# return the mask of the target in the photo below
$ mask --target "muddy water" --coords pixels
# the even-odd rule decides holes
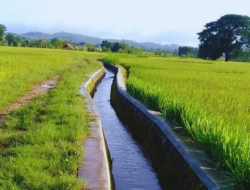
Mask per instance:
[[[95,103],[96,108],[101,119],[105,135],[111,155],[113,162],[113,172],[115,184],[117,190],[161,190],[157,176],[150,163],[140,147],[117,117],[115,112],[110,104],[110,99],[111,87],[113,80],[114,74],[106,70],[106,76],[98,86],[93,98]]]

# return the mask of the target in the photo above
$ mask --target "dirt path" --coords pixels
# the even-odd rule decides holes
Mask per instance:
[[[51,89],[55,86],[58,81],[60,76],[58,75],[52,78],[42,82],[38,83],[33,86],[32,90],[23,96],[21,97],[14,103],[5,108],[4,110],[0,112],[0,127],[3,123],[4,117],[12,110],[18,108],[23,105],[27,104],[30,100],[40,94],[46,93],[50,91],[50,89]]]

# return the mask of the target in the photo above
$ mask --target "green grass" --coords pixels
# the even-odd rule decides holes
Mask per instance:
[[[6,55],[4,58],[0,56],[0,68],[7,68],[13,66],[17,68],[18,72],[7,80],[1,82],[0,85],[4,85],[8,87],[18,87],[14,85],[24,85],[25,90],[20,91],[14,88],[7,94],[14,100],[30,88],[34,82],[40,81],[59,73],[61,77],[56,87],[49,92],[49,94],[39,95],[26,105],[11,112],[6,118],[0,132],[0,189],[7,190],[19,190],[28,189],[33,190],[70,189],[84,189],[86,182],[77,179],[77,171],[83,156],[83,141],[90,132],[90,117],[84,99],[80,93],[80,87],[82,82],[86,80],[89,74],[96,71],[101,68],[101,64],[96,61],[100,54],[80,54],[73,52],[50,50],[45,50],[18,48],[0,48],[0,54]],[[1,107],[8,105],[11,101],[5,102],[1,100]],[[0,92],[1,96],[5,97],[4,88],[0,88]],[[19,62],[22,56],[24,56],[28,65],[25,66],[25,61]],[[48,67],[45,68],[41,65],[43,61]],[[8,60],[9,65],[2,62],[4,60]],[[79,65],[78,69],[73,68],[74,65]],[[17,60],[17,67],[12,61]],[[31,76],[27,75],[25,67],[30,68],[26,70]],[[87,62],[82,60],[88,58]],[[16,83],[17,79],[22,80]],[[8,54],[13,55],[8,58]],[[64,58],[68,58],[65,62]]]
[[[76,65],[83,62],[84,58],[100,58],[106,54],[97,53],[79,52],[73,51],[57,50],[45,49],[27,48],[1,47],[0,45],[0,96],[1,94],[0,103],[0,111],[10,104],[16,101],[18,97],[28,92],[32,87],[35,83],[40,82],[59,74],[64,71],[71,68]]]
[[[228,169],[231,173],[233,178],[242,188],[250,189],[250,145],[249,141],[250,121],[250,97],[249,93],[250,85],[250,64],[246,63],[237,63],[231,62],[227,63],[218,61],[208,61],[196,59],[180,58],[162,58],[156,57],[152,58],[121,57],[107,57],[105,62],[116,63],[125,67],[128,71],[127,90],[134,96],[153,108],[160,111],[169,119],[185,127],[187,131],[200,146],[220,165]]]

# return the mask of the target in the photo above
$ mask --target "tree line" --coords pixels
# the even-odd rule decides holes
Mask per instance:
[[[205,59],[216,60],[224,56],[226,61],[233,60],[246,61],[250,61],[250,17],[246,16],[230,14],[221,17],[217,21],[211,22],[206,24],[204,30],[198,34],[200,42],[199,49],[186,46],[179,48],[179,56],[193,57],[197,57]],[[19,46],[28,47],[51,48],[61,48],[69,42],[56,38],[54,38],[49,41],[41,39],[33,40],[21,37],[14,34],[8,33],[5,35],[7,29],[4,25],[0,24],[0,45]],[[114,52],[119,53],[138,54],[142,54],[143,50],[139,48],[135,48],[124,43],[120,43],[116,42],[114,43],[107,40],[103,40],[101,45],[101,49],[91,43],[86,45],[86,49],[89,51],[93,51]],[[163,53],[159,50],[155,50],[155,55],[160,55]]]
[[[184,47],[179,47],[179,51],[178,54],[179,56],[192,57],[197,57],[198,55],[198,53],[199,49],[197,48],[195,48],[187,46],[182,46]]]
[[[65,44],[69,43],[68,41],[59,39],[58,38],[54,38],[48,41],[47,40],[39,39],[29,39],[10,33],[5,34],[5,33],[7,29],[4,25],[0,24],[0,45],[5,45],[19,47],[17,46],[26,47],[30,47],[45,48],[49,48],[62,49]]]
[[[0,45],[16,46],[27,47],[48,48],[62,49],[64,45],[68,44],[70,42],[58,38],[54,38],[50,40],[38,39],[30,39],[26,38],[10,33],[5,34],[5,33],[7,29],[4,25],[0,24]],[[104,40],[101,45],[101,49],[97,46],[92,43],[88,43],[88,44],[81,42],[81,47],[76,48],[76,50],[86,50],[92,52],[98,52],[102,50],[104,52],[126,53],[131,54],[142,54],[142,49],[132,47],[124,43],[119,43],[117,42],[113,43],[106,40]]]
[[[135,54],[139,55],[137,54],[142,54],[142,49],[132,47],[124,43],[119,43],[117,42],[113,43],[107,40],[103,40],[105,41],[102,41],[101,47],[103,52],[109,52],[122,53]]]
[[[57,38],[54,38],[50,40],[38,39],[30,39],[23,37],[10,33],[5,34],[5,33],[7,29],[5,26],[0,24],[0,45],[16,46],[17,48],[18,46],[25,47],[48,48],[52,48],[59,49],[63,48],[64,45],[69,43],[68,41]],[[119,43],[120,42],[111,42],[107,40],[105,40],[99,45],[95,45],[91,43],[86,44],[85,42],[80,42],[80,46],[76,47],[75,51],[76,50],[84,51],[86,50],[92,52],[98,52],[102,51],[105,52],[124,53],[131,54],[140,55],[144,52],[141,48],[137,48],[130,46],[127,44],[123,42]],[[154,50],[153,53],[158,56],[161,56],[163,52],[159,49],[158,50]]]

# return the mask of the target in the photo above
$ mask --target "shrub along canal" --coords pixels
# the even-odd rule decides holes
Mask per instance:
[[[113,73],[105,69],[106,75],[98,86],[93,98],[97,110],[101,119],[103,128],[109,149],[113,161],[112,164],[112,170],[114,177],[115,185],[117,190],[129,190],[127,189],[136,190],[160,190],[161,188],[158,180],[157,175],[151,165],[150,161],[144,153],[140,145],[135,141],[130,133],[117,117],[115,112],[110,104],[110,100],[111,86],[113,82],[114,77],[114,73]]]

